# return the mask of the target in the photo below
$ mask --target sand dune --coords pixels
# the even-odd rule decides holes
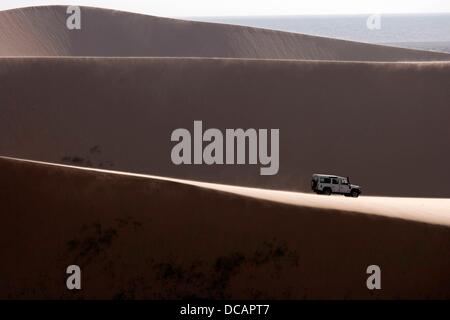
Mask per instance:
[[[129,177],[145,178],[178,183],[235,194],[235,195],[276,202],[282,204],[321,209],[327,209],[378,215],[380,216],[420,222],[445,226],[450,227],[450,199],[420,198],[380,197],[365,196],[361,199],[349,198],[340,196],[334,197],[304,193],[291,192],[269,189],[254,188],[196,181],[141,174],[110,170],[81,167],[70,165],[63,165],[32,160],[4,157],[0,156],[0,159],[7,161],[22,162],[28,165],[33,164],[51,166],[59,168],[65,168],[91,172],[114,174]]]
[[[420,42],[414,41],[416,42],[397,42],[385,43],[385,45],[390,46],[401,47],[406,48],[423,50],[439,52],[450,53],[450,41],[432,41]]]
[[[247,186],[303,191],[309,191],[310,175],[315,172],[327,172],[351,177],[353,182],[362,186],[365,195],[417,196],[422,197],[450,197],[450,171],[445,169],[450,161],[449,143],[450,129],[448,125],[450,94],[450,63],[359,63],[257,60],[145,58],[140,59],[50,58],[2,58],[0,62],[0,155],[105,168],[180,178]],[[171,147],[170,134],[176,127],[192,130],[193,120],[203,120],[205,128],[280,128],[280,170],[277,176],[259,176],[259,166],[174,166],[170,159]]]
[[[367,298],[379,299],[450,298],[450,198],[449,147],[450,61],[450,55],[366,44],[244,27],[176,20],[94,8],[82,8],[82,30],[71,31],[66,28],[66,6],[24,8],[0,12],[0,299],[85,298],[127,299],[140,298],[328,299]],[[170,133],[177,128],[192,130],[193,120],[202,120],[205,128],[280,128],[280,172],[274,176],[259,176],[259,166],[175,166],[170,159]],[[351,177],[352,182],[363,186],[362,198],[329,197],[291,191],[309,191],[310,175],[315,172],[327,172]],[[65,268],[73,263],[81,266],[83,291],[69,292],[65,286]],[[371,291],[366,289],[366,268],[374,263],[382,269],[382,290]],[[397,198],[366,195],[403,196]]]
[[[17,9],[0,12],[0,56],[165,56],[247,58],[325,60],[366,61],[401,61],[450,60],[450,56],[446,54],[381,46],[268,30],[238,26],[187,21],[149,16],[96,8],[82,7],[82,30],[69,30],[66,26],[66,6],[48,6]]]
[[[248,193],[258,190],[222,190],[228,186],[203,185],[196,182],[176,181],[155,177],[140,177],[123,173],[99,172],[1,158],[0,163],[0,179],[2,183],[0,242],[9,244],[0,251],[1,298],[173,298],[194,297],[239,298],[450,298],[450,257],[447,246],[450,240],[449,217],[441,221],[448,226],[415,222],[408,218],[422,216],[424,221],[429,220],[427,209],[435,200],[423,199],[423,209],[416,207],[410,217],[401,219],[346,210],[335,210],[330,203],[335,201],[338,208],[338,197],[312,196],[318,201],[314,204],[301,194],[294,205],[281,198],[275,201],[257,199]],[[63,273],[68,264],[79,264],[83,271],[83,290],[77,293],[66,291]],[[367,265],[378,264],[382,270],[382,291],[368,291],[365,286]],[[401,199],[389,199],[384,205],[385,212],[401,212],[405,202]],[[347,208],[362,212],[372,205],[370,198],[358,198]],[[311,202],[304,207],[302,201]]]

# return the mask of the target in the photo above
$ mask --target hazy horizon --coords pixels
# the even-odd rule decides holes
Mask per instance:
[[[71,5],[99,7],[145,14],[172,17],[195,17],[266,16],[316,15],[399,14],[419,14],[450,13],[450,2],[444,3],[440,0],[368,0],[364,1],[354,0],[316,0],[312,1],[286,0],[276,2],[268,0],[249,0],[245,1],[235,0],[230,0],[226,2],[214,2],[207,0],[192,0],[188,1],[176,0],[153,0],[149,1],[137,0],[132,0],[125,2],[117,0],[80,0],[75,3],[71,0],[2,0],[0,4],[0,10],[4,10],[31,6],[54,5]]]

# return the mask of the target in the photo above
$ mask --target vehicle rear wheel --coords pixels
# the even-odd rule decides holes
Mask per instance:
[[[359,195],[359,191],[357,190],[352,190],[351,192],[351,196],[357,198]]]
[[[331,195],[332,192],[330,188],[326,188],[323,190],[323,194],[327,195]]]

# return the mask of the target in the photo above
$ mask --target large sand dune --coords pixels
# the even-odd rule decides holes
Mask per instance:
[[[0,155],[97,167],[214,182],[291,190],[308,191],[311,173],[324,172],[350,176],[354,183],[362,185],[364,194],[431,197],[450,197],[450,171],[446,169],[450,160],[449,141],[450,63],[362,63],[220,59],[146,58],[137,59],[89,58],[52,59],[48,58],[2,58],[0,64]],[[175,128],[186,128],[192,131],[193,120],[203,120],[204,128],[280,128],[280,170],[277,176],[259,176],[259,166],[238,166],[174,166],[170,158],[171,147],[170,134]]]
[[[82,29],[71,31],[66,28],[66,6],[52,6],[0,11],[0,298],[279,298],[296,299],[351,298],[450,298],[450,203],[449,172],[450,61],[450,55],[380,46],[245,27],[194,22],[82,7]],[[192,129],[194,119],[203,121],[204,128],[280,128],[280,172],[274,176],[260,176],[259,165],[219,166],[175,166],[170,160],[172,130],[180,128]],[[317,171],[344,175],[363,187],[363,196],[357,199],[334,196],[329,197],[291,191],[308,191],[311,174]],[[82,266],[83,291],[70,293],[65,287],[65,268],[73,263]],[[374,263],[382,269],[382,290],[371,291],[366,288],[366,268]],[[14,159],[18,157],[54,163]],[[397,198],[367,195],[404,196]]]
[[[347,209],[335,210],[327,201],[338,201],[339,197],[314,196],[316,203],[301,204],[307,199],[300,194],[295,204],[281,198],[268,200],[258,199],[259,189],[240,190],[230,186],[205,185],[192,181],[171,181],[165,178],[137,176],[124,173],[100,172],[1,158],[0,163],[0,179],[2,183],[0,242],[6,244],[0,252],[0,298],[181,298],[185,297],[250,298],[450,298],[449,216],[431,224],[413,220],[428,221],[427,209],[435,200],[422,198],[422,206],[415,207],[410,217],[394,218],[389,215],[373,215],[364,211],[373,205],[369,198],[347,199],[351,204]],[[70,264],[78,264],[82,268],[83,290],[75,294],[65,289],[64,269]],[[380,265],[382,272],[382,290],[372,291],[366,289],[366,267],[372,264]],[[375,209],[387,212],[401,212],[405,202],[401,199],[388,199]],[[443,204],[435,213],[448,210]]]
[[[0,12],[0,56],[164,56],[250,58],[367,61],[395,61],[450,60],[450,56],[446,54],[373,45],[297,34],[246,27],[178,20],[88,7],[81,7],[81,30],[69,30],[66,26],[66,6],[50,6],[17,9]]]

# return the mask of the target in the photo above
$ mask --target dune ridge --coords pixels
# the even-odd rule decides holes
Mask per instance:
[[[450,55],[447,54],[360,43],[257,28],[171,19],[90,7],[81,7],[82,17],[82,30],[69,30],[66,26],[66,6],[42,6],[0,11],[0,56],[132,56],[203,57],[320,60],[371,61],[407,61],[450,60]]]
[[[334,197],[327,197],[322,195],[318,195],[269,189],[253,188],[196,181],[119,171],[82,167],[37,161],[33,160],[13,158],[0,156],[0,159],[31,164],[35,164],[65,168],[133,177],[144,178],[179,183],[207,189],[229,193],[245,197],[249,197],[261,200],[276,202],[281,204],[320,209],[336,210],[359,213],[370,214],[386,217],[439,225],[450,227],[450,199],[420,198],[378,197],[365,196],[361,199],[348,198],[340,196]]]

